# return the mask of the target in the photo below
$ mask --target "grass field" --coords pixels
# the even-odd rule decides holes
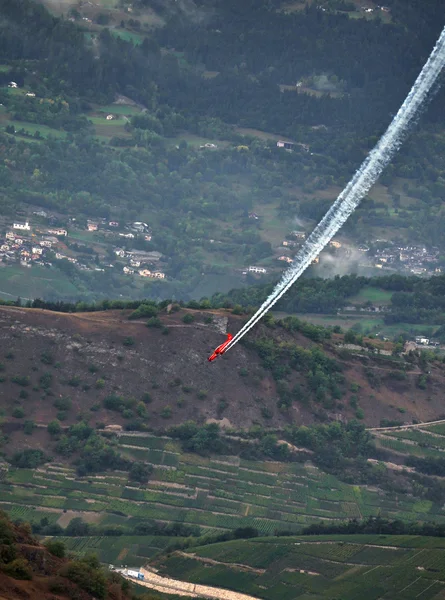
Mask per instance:
[[[140,34],[135,33],[120,29],[112,29],[111,32],[114,35],[126,41],[131,41],[134,45],[138,45],[142,43],[144,36]]]
[[[19,121],[9,121],[5,124],[13,125],[17,132],[24,129],[27,134],[33,136],[38,130],[43,138],[53,137],[58,138],[65,138],[67,134],[65,131],[61,131],[44,125],[38,124]]]
[[[64,274],[57,269],[49,269],[44,267],[34,266],[30,268],[15,266],[0,267],[0,297],[6,297],[6,299],[19,296],[23,298],[28,298],[47,297],[54,294],[64,295],[70,297],[77,295],[79,290],[68,280]]]
[[[140,113],[141,109],[136,106],[128,105],[113,104],[109,104],[109,105],[101,107],[97,109],[98,112],[102,112],[108,114],[114,114],[126,116],[132,116]]]
[[[332,536],[269,538],[228,542],[193,548],[193,555],[174,553],[162,561],[161,571],[174,578],[206,585],[219,586],[267,600],[311,600],[405,600],[442,598],[445,587],[445,541],[438,538],[427,538],[416,536],[359,535],[355,536]],[[212,559],[214,564],[205,563],[201,559]]]
[[[384,290],[383,289],[369,286],[362,289],[358,294],[348,299],[351,304],[361,304],[365,303],[369,301],[374,304],[381,305],[386,305],[390,303],[393,292]]]

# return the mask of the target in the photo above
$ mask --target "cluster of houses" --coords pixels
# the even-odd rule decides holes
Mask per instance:
[[[53,267],[53,261],[66,260],[75,265],[81,270],[90,271],[104,271],[104,267],[114,267],[114,264],[105,264],[100,266],[96,264],[87,265],[80,262],[69,249],[63,239],[69,236],[67,229],[56,227],[46,227],[36,226],[31,229],[30,222],[14,222],[10,229],[0,241],[0,260],[15,262],[27,267],[34,265]],[[166,274],[159,269],[151,270],[151,266],[159,262],[162,256],[161,252],[153,251],[149,252],[136,250],[130,251],[115,247],[114,252],[117,259],[127,259],[128,263],[123,268],[124,274],[130,275],[134,274],[155,279],[165,279]],[[116,232],[113,233],[124,237],[135,238],[138,233],[143,234],[146,241],[151,241],[151,233],[146,223],[136,222],[126,226],[126,230],[120,233]],[[92,221],[88,221],[86,231],[97,231],[100,227],[119,228],[119,223],[115,221],[97,223]],[[44,211],[36,211],[35,215],[47,219],[49,215]]]
[[[360,245],[359,250],[364,253],[368,253],[373,260],[375,268],[395,270],[415,275],[432,274],[442,274],[442,269],[438,265],[440,252],[438,248],[427,248],[423,246],[408,245],[406,246],[397,246],[391,245],[372,251],[367,245]]]
[[[47,255],[55,240],[57,242],[57,238],[47,237],[38,241],[31,236],[31,229],[29,223],[14,223],[11,229],[7,231],[4,238],[0,242],[0,259],[4,262],[15,262],[19,261],[22,266],[31,267],[32,264],[51,267],[52,263],[48,261]]]

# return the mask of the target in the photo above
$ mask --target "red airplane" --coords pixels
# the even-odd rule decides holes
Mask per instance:
[[[227,339],[224,343],[217,347],[211,356],[209,356],[208,361],[212,361],[216,359],[218,355],[220,355],[224,354],[229,343],[233,338],[233,336],[229,333],[227,333]]]

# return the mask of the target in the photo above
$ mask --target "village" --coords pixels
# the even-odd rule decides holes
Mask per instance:
[[[117,246],[113,247],[114,262],[104,251],[95,253],[91,246],[97,247],[93,240],[90,245],[79,243],[77,235],[81,230],[74,219],[70,219],[70,228],[51,226],[47,227],[39,224],[31,225],[29,221],[13,223],[0,239],[0,259],[4,265],[8,263],[18,263],[23,267],[30,268],[34,266],[53,268],[57,261],[66,261],[76,266],[80,271],[103,272],[108,268],[118,268],[126,275],[133,275],[145,278],[166,279],[166,273],[155,267],[161,262],[162,254],[156,251],[127,250]],[[151,241],[151,231],[147,223],[135,222],[121,226],[118,222],[102,220],[87,222],[85,230],[89,232],[102,231],[106,237],[110,236],[114,239],[133,240],[140,238],[145,241]],[[38,221],[54,221],[53,217],[42,210],[33,213]]]

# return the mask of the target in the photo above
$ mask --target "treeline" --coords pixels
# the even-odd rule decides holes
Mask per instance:
[[[427,523],[415,523],[405,522],[401,520],[390,520],[379,517],[370,517],[362,521],[353,519],[345,523],[331,524],[323,523],[314,523],[303,529],[301,535],[340,535],[363,534],[392,535],[409,535],[439,537],[445,537],[445,524]],[[278,535],[292,535],[292,532],[277,532]]]

